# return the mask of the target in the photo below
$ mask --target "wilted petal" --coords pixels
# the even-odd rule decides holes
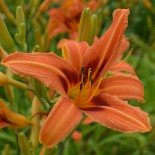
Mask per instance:
[[[114,75],[116,76],[112,76],[105,78],[100,86],[102,92],[105,93],[112,95],[116,95],[118,97],[122,99],[135,99],[140,101],[144,101],[143,96],[144,98],[144,90],[143,86],[141,82],[137,77],[129,75]]]
[[[4,121],[2,117],[3,113],[1,109],[0,112],[0,129],[5,127],[10,126],[7,122]]]
[[[119,73],[117,74],[124,72],[122,73],[126,72],[124,73],[130,73],[134,75],[136,74],[134,69],[129,63],[123,62],[119,62],[117,63],[110,68],[110,72],[111,70],[114,74],[117,73],[115,74]]]
[[[112,25],[110,27],[102,37],[93,45],[87,50],[83,60],[84,60],[83,64],[85,65],[88,70],[88,68],[92,68],[92,73],[99,78],[98,76],[113,53],[118,52],[119,49],[120,51],[120,45],[122,44],[123,34],[126,28],[128,23],[128,19],[129,11],[128,9],[118,9],[114,12],[113,17],[114,17]],[[95,74],[94,72],[95,70]],[[100,76],[102,76],[101,74]]]
[[[79,71],[82,69],[80,69],[82,65],[82,58],[87,48],[89,47],[87,43],[85,42],[79,42],[67,40],[63,40],[59,43],[58,47],[62,47],[63,57],[72,65]]]
[[[10,126],[9,124],[4,122],[0,119],[0,129],[5,127]]]
[[[127,133],[136,132],[146,132],[150,130],[151,129],[148,116],[147,113],[143,112],[140,108],[131,106],[126,102],[122,101],[116,97],[106,94],[102,94],[99,96],[97,96],[92,99],[92,104],[100,105],[100,106],[83,110],[83,112],[91,118],[103,125],[114,130]]]
[[[0,107],[1,105],[0,114],[0,128],[8,126],[11,126],[13,128],[24,128],[26,126],[31,125],[31,122],[25,117],[24,116],[13,112],[9,109],[7,107],[3,101],[3,100],[0,99]]]
[[[69,132],[73,130],[75,126],[79,123],[82,117],[82,112],[68,99],[61,97],[58,101],[54,107],[51,111],[44,123],[41,129],[40,134],[40,142],[44,144],[48,147],[51,147],[55,145],[64,139],[69,133]]]
[[[7,57],[4,60],[3,58],[2,64],[10,68],[14,71],[20,74],[30,76],[39,80],[45,84],[45,85],[53,88],[58,92],[61,94],[65,95],[68,90],[68,87],[74,83],[76,83],[78,80],[77,72],[74,69],[68,62],[63,59],[59,57],[52,53],[33,53],[35,54],[21,53],[17,52],[14,54],[12,54]]]

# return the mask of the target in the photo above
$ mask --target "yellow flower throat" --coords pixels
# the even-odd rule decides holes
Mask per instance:
[[[69,91],[69,95],[70,99],[72,99],[76,106],[78,106],[80,108],[88,108],[94,106],[89,104],[89,103],[93,97],[97,95],[99,92],[99,87],[103,78],[102,78],[99,80],[95,82],[93,81],[91,68],[89,68],[87,77],[86,78],[85,71],[84,67],[82,67],[81,70],[81,81]]]

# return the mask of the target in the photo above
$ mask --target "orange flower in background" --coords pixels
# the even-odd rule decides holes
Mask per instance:
[[[8,109],[3,101],[3,100],[0,99],[0,128],[3,128],[8,126],[16,129],[23,128],[29,125],[31,125],[31,123],[27,118],[22,115],[15,113]]]
[[[70,39],[74,39],[73,40],[77,39],[78,28],[80,20],[81,14],[82,12],[85,7],[90,7],[91,10],[94,11],[105,1],[101,0],[98,2],[95,0],[91,0],[89,3],[85,3],[81,0],[69,0],[67,1],[63,1],[61,8],[54,8],[49,11],[49,13],[50,19],[47,28],[47,33],[49,36],[49,38],[52,38],[57,35],[61,33],[68,32],[69,34]]]
[[[82,134],[78,131],[74,131],[72,135],[71,134],[72,139],[76,142],[80,141],[82,138]]]
[[[80,121],[84,113],[93,120],[107,127],[118,131],[127,133],[136,132],[148,132],[151,128],[147,114],[138,108],[128,104],[126,100],[133,99],[140,101],[144,101],[143,98],[144,92],[142,83],[135,74],[128,74],[123,72],[120,74],[107,74],[109,70],[119,63],[118,61],[128,46],[127,42],[124,38],[124,32],[128,23],[129,9],[117,9],[113,15],[113,22],[109,28],[102,37],[91,46],[90,46],[85,42],[65,41],[64,44],[61,44],[63,53],[63,59],[53,53],[38,53],[32,54],[16,52],[3,59],[2,63],[21,75],[25,75],[30,76],[39,80],[49,87],[58,92],[61,96],[49,114],[42,127],[40,133],[40,142],[44,144],[48,147],[54,146],[66,137],[75,127]],[[121,69],[126,69],[124,64],[117,67],[118,73]],[[127,69],[132,67],[130,65]]]

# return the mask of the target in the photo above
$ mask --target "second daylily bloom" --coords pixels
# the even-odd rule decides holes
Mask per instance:
[[[113,15],[113,23],[103,36],[91,46],[90,46],[85,42],[64,41],[66,43],[62,44],[63,56],[65,58],[61,58],[53,53],[46,53],[26,54],[18,52],[7,57],[2,62],[2,63],[18,73],[36,78],[42,82],[47,86],[58,92],[61,96],[49,114],[42,127],[40,133],[40,142],[44,144],[48,147],[52,147],[65,138],[75,127],[80,121],[84,113],[95,121],[105,126],[118,131],[127,133],[136,132],[148,132],[151,128],[147,114],[138,108],[128,104],[126,100],[131,99],[135,99],[139,101],[143,101],[144,90],[141,82],[134,73],[131,67],[123,65],[118,62],[122,54],[127,49],[128,45],[124,38],[124,32],[128,23],[129,9],[117,9]],[[114,67],[119,72],[124,69],[132,73],[130,75],[123,72],[120,74],[107,74],[109,70],[115,71]]]
[[[50,39],[57,35],[61,33],[65,33],[68,32],[69,34],[69,38],[74,40],[77,39],[78,28],[80,20],[80,17],[84,8],[86,7],[90,7],[90,9],[94,11],[103,3],[105,2],[102,0],[98,0],[100,1],[93,0],[89,2],[84,2],[81,0],[68,0],[63,2],[61,7],[59,8],[53,8],[49,11],[49,15],[50,17],[49,22],[47,26],[47,34],[48,34]]]
[[[0,99],[0,128],[3,128],[8,126],[16,129],[23,128],[29,125],[31,125],[31,123],[27,118],[20,114],[15,113],[8,109],[4,102],[2,102],[4,101]]]

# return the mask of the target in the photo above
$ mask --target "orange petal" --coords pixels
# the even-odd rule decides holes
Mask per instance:
[[[50,39],[57,35],[61,33],[68,32],[70,32],[70,29],[63,23],[59,21],[59,23],[57,20],[51,19],[48,24],[46,30],[48,35]]]
[[[123,62],[119,62],[117,63],[110,68],[110,72],[111,70],[115,75],[115,73],[119,73],[123,72],[130,73],[134,75],[136,74],[134,69],[129,63]]]
[[[10,126],[8,123],[4,122],[0,119],[0,129],[1,129],[5,127]]]
[[[87,48],[89,47],[87,43],[85,42],[79,42],[67,40],[63,40],[59,43],[58,47],[62,47],[63,57],[72,65],[79,71],[81,71],[82,62],[82,58]]]
[[[126,102],[122,101],[116,97],[108,95],[109,94],[102,94],[99,96],[97,96],[92,99],[92,104],[101,105],[103,105],[95,108],[92,108],[83,110],[84,113],[97,122],[98,122],[103,125],[114,130],[127,133],[136,132],[147,132],[151,130],[151,125],[150,127],[149,119],[147,113],[143,112],[140,108],[131,106]]]
[[[119,59],[121,59],[121,57],[122,57],[124,52],[128,49],[130,44],[128,40],[124,35],[122,38],[122,39],[121,43],[119,47],[116,55],[117,55],[117,59],[116,57],[117,61]]]
[[[47,28],[47,31],[50,38],[52,38],[57,35],[64,32],[69,32],[70,30],[67,24],[66,23],[68,19],[67,18],[64,12],[60,9],[51,9],[53,10],[49,11],[49,15],[51,16],[51,20],[50,18]]]
[[[143,96],[144,98],[144,89],[142,84],[140,80],[134,76],[128,75],[114,75],[116,76],[112,76],[105,78],[100,86],[102,92],[105,93],[112,95],[115,95],[121,99],[135,99],[143,102],[144,101]]]
[[[64,21],[66,19],[66,15],[65,14],[61,9],[57,8],[56,9],[52,9],[48,12],[49,16],[52,16],[50,17],[59,21]]]
[[[80,121],[82,117],[82,112],[68,99],[61,97],[58,101],[54,107],[51,111],[44,123],[41,129],[40,134],[40,142],[44,144],[48,147],[51,147],[55,145],[64,139],[74,128]]]
[[[35,54],[21,53],[17,52],[14,54],[12,54],[7,57],[3,59],[2,64],[3,64],[10,68],[14,71],[22,75],[25,75],[30,76],[39,80],[45,84],[45,85],[53,88],[58,92],[61,94],[65,95],[70,85],[77,82],[78,80],[77,72],[74,69],[68,62],[63,59],[59,57],[52,53],[33,53]]]
[[[107,61],[107,64],[106,62],[104,67],[100,69],[100,73],[96,74],[98,75],[97,79],[101,78],[99,77],[106,75],[104,74],[108,72],[107,71],[111,70],[111,67],[115,65],[119,60],[120,62],[120,60],[123,55],[123,54],[127,49],[129,47],[129,43],[127,39],[123,36],[122,41],[121,41],[119,46],[116,52],[113,52],[111,56]],[[117,73],[118,75],[118,72]]]
[[[96,76],[99,78],[98,76],[110,58],[113,53],[118,52],[119,49],[120,51],[120,45],[122,44],[123,38],[123,34],[126,28],[128,23],[128,19],[129,11],[128,9],[118,9],[114,11],[113,17],[114,17],[112,25],[110,27],[102,37],[93,45],[87,50],[83,60],[84,60],[84,65],[87,69],[92,68],[92,74],[95,70],[94,76]],[[102,76],[101,74],[100,76]]]

